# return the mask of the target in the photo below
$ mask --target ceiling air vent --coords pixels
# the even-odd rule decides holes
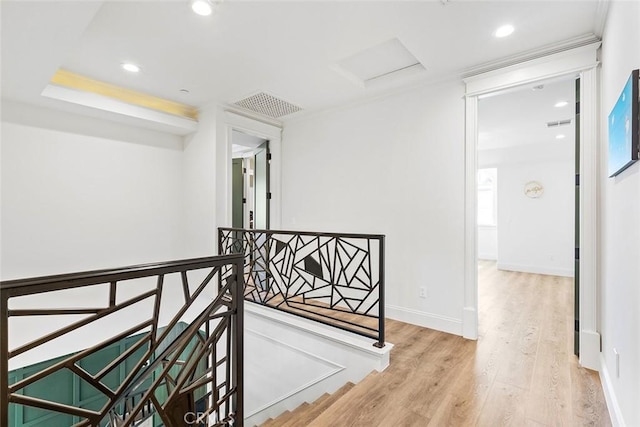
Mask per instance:
[[[243,99],[234,103],[235,105],[260,114],[273,118],[279,118],[302,110],[302,108],[264,92],[260,92]]]
[[[547,127],[550,128],[562,126],[567,125],[568,125],[573,121],[570,119],[565,119],[567,120],[555,121],[547,122]]]

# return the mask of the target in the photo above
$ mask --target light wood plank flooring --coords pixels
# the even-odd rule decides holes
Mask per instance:
[[[481,261],[479,272],[480,338],[475,341],[391,320],[387,321],[387,340],[395,344],[388,369],[380,373],[373,373],[343,395],[321,413],[314,413],[312,422],[300,409],[298,417],[290,417],[285,425],[302,427],[447,426],[609,426],[610,422],[598,374],[580,367],[572,351],[573,293],[572,279],[496,270],[495,263]],[[276,418],[269,426],[281,425]]]

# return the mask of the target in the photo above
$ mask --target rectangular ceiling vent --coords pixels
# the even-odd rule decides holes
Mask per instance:
[[[565,119],[567,120],[555,121],[547,122],[547,127],[550,128],[562,126],[571,124],[572,120],[570,119]]]
[[[243,99],[234,103],[235,105],[260,114],[273,118],[278,118],[292,114],[302,110],[302,108],[298,106],[288,102],[264,92],[260,92]]]

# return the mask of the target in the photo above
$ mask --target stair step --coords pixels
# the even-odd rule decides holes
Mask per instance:
[[[303,417],[304,413],[310,409],[313,405],[305,402],[304,402],[291,412],[290,416],[286,417],[289,419],[281,419],[278,416],[279,422],[278,427],[285,427],[302,426],[302,424],[299,424],[298,420]]]
[[[329,408],[343,396],[356,386],[353,382],[348,382],[343,386],[331,395],[323,396],[314,402],[309,410],[305,412],[304,416],[296,420],[301,422],[296,426],[306,426],[314,420]]]
[[[260,425],[260,427],[279,427],[283,424],[281,423],[288,421],[292,413],[292,412],[287,410],[275,418],[267,420],[266,422]]]
[[[335,425],[334,420],[337,415],[349,410],[349,408],[353,408],[353,404],[357,402],[362,403],[362,398],[368,394],[371,389],[376,387],[378,380],[379,373],[375,371],[371,373],[355,386],[353,386],[338,398],[331,403],[331,411],[328,411],[329,407],[316,414],[313,418],[305,420],[306,424],[300,424],[300,426],[311,427],[315,427]]]
[[[316,418],[330,407],[344,395],[356,386],[353,382],[349,382],[332,394],[326,393],[311,404],[305,402],[291,412],[287,411],[274,419],[266,421],[261,427],[305,427]]]

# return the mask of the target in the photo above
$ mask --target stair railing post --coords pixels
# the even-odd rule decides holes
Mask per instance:
[[[244,258],[240,258],[233,266],[233,272],[235,283],[231,290],[235,312],[233,342],[234,361],[233,366],[233,379],[236,389],[236,400],[234,409],[236,422],[235,427],[243,427],[244,423],[244,418],[243,379],[244,373],[243,369],[244,353],[244,292],[244,276],[243,274]]]
[[[379,239],[379,298],[378,303],[379,307],[378,314],[379,317],[378,322],[378,333],[379,337],[375,347],[383,348],[385,344],[385,249],[385,236],[380,236]]]

